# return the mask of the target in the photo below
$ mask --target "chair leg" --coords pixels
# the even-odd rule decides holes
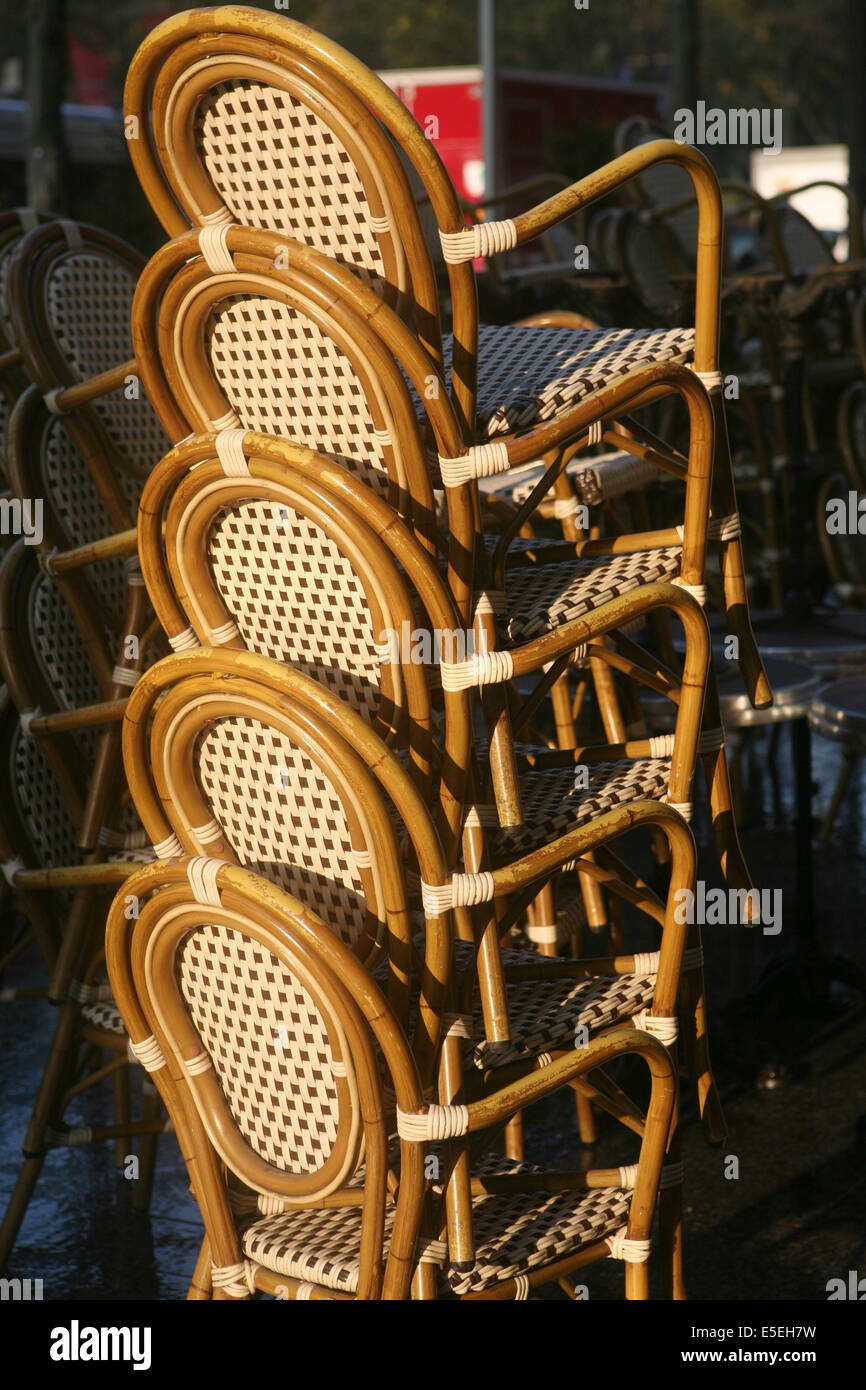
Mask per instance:
[[[76,1051],[73,1045],[79,1021],[79,1006],[69,1001],[61,1007],[52,1044],[23,1144],[24,1161],[0,1228],[0,1269],[4,1268],[15,1242],[44,1161],[46,1150],[46,1133],[51,1122],[59,1120],[58,1106],[69,1082],[70,1073],[76,1060]]]
[[[524,1156],[523,1125],[522,1114],[518,1113],[507,1124],[504,1131],[504,1145],[506,1158],[516,1161],[521,1161]]]
[[[685,1300],[687,1296],[684,1279],[683,1258],[682,1183],[678,1182],[661,1191],[659,1197],[659,1233],[662,1281],[665,1299]],[[678,1128],[674,1127],[668,1150],[668,1158],[671,1163],[679,1163],[681,1156],[680,1140]],[[675,1126],[679,1107],[675,1106]]]
[[[703,965],[696,969],[686,970],[682,974],[680,1016],[687,1070],[696,1090],[701,1121],[706,1140],[711,1144],[723,1143],[727,1135],[727,1126],[710,1059],[706,1010]],[[696,923],[690,927],[688,943],[690,949],[700,949],[700,930]]]
[[[41,1170],[45,1157],[45,1150],[39,1153],[27,1156],[22,1164],[0,1228],[0,1271],[4,1270],[14,1245]]]
[[[187,1301],[203,1301],[212,1299],[213,1289],[211,1275],[212,1265],[209,1238],[205,1235],[202,1242],[187,1294]]]
[[[159,1137],[157,1132],[142,1134],[139,1145],[139,1176],[133,1202],[134,1210],[145,1212],[149,1208],[153,1184]],[[143,1084],[144,1100],[142,1119],[148,1122],[156,1121],[162,1111],[162,1104],[158,1091],[148,1077]]]

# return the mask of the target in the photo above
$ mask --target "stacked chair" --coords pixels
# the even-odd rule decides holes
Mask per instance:
[[[150,34],[131,64],[125,104],[131,154],[144,191],[171,238],[145,266],[96,230],[55,222],[31,231],[9,276],[16,337],[34,385],[16,408],[9,475],[18,491],[52,498],[38,566],[17,547],[0,577],[5,633],[67,632],[62,656],[49,637],[16,665],[11,635],[0,654],[21,725],[15,746],[40,753],[65,836],[47,840],[21,807],[8,877],[19,894],[76,890],[33,912],[60,1015],[0,1253],[9,1250],[48,1143],[59,1142],[79,1038],[114,1050],[115,1123],[86,1137],[143,1135],[150,1148],[164,1121],[151,1094],[142,1121],[129,1121],[126,1053],[151,1076],[177,1134],[206,1230],[189,1297],[522,1299],[553,1281],[573,1297],[575,1271],[610,1255],[626,1263],[626,1296],[647,1298],[654,1215],[663,1292],[684,1297],[678,1040],[709,1139],[725,1135],[708,1053],[700,930],[679,909],[697,874],[691,819],[695,763],[704,760],[717,852],[730,885],[750,886],[734,823],[705,606],[712,585],[738,642],[745,689],[758,707],[772,698],[751,630],[718,362],[721,208],[713,172],[695,152],[663,141],[633,152],[512,220],[467,225],[435,149],[390,91],[348,53],[296,22],[237,6],[176,15]],[[698,193],[699,221],[694,328],[598,329],[565,312],[510,326],[479,326],[472,260],[509,251],[664,160],[684,166]],[[524,1156],[522,1112],[563,1087],[575,1093],[582,1140],[593,1146],[601,1112],[634,1144],[630,1163],[557,1172]],[[646,690],[675,706],[674,733],[648,737],[639,694]],[[634,414],[662,401],[682,412],[676,448]],[[82,484],[65,491],[47,440],[62,428]],[[638,831],[660,863],[658,892],[630,865]],[[434,212],[440,242],[431,255],[405,167]],[[662,481],[669,526],[650,528],[643,489]],[[103,982],[97,889],[121,883],[107,920]],[[449,284],[451,331],[445,333],[436,260]],[[88,320],[95,287],[111,331]]]
[[[26,378],[8,421],[6,462],[12,495],[41,509],[41,534],[11,547],[0,570],[0,662],[11,700],[4,721],[4,798],[2,824],[4,872],[35,932],[46,969],[48,998],[58,1006],[53,1039],[23,1146],[24,1162],[0,1232],[0,1256],[5,1262],[48,1150],[113,1137],[117,1161],[122,1167],[132,1134],[142,1135],[137,1205],[147,1205],[157,1133],[165,1127],[164,1111],[149,1081],[140,1119],[131,1117],[127,1036],[105,978],[102,944],[106,897],[151,851],[127,794],[120,764],[120,718],[139,669],[160,652],[161,632],[151,616],[138,565],[134,523],[141,484],[149,464],[165,448],[165,439],[141,390],[131,353],[129,315],[142,258],[110,234],[77,223],[33,218],[33,226],[10,257],[4,281],[6,307],[21,372]],[[76,1126],[64,1119],[68,1103],[106,1075],[114,1082],[114,1123]],[[7,988],[3,999],[13,1002],[17,992]]]
[[[676,1047],[679,1030],[709,1137],[725,1133],[707,1052],[699,930],[677,908],[696,875],[690,790],[697,757],[705,757],[717,842],[730,882],[749,884],[733,823],[705,612],[707,550],[718,544],[720,590],[752,700],[771,700],[749,622],[717,359],[721,211],[713,175],[698,155],[667,142],[626,157],[516,219],[467,227],[435,149],[385,86],[336,45],[291,20],[231,7],[178,15],[153,31],[132,62],[125,96],[131,152],[143,189],[172,238],[141,273],[131,316],[137,372],[174,447],[150,473],[139,504],[138,545],[145,588],[174,653],[140,675],[123,713],[123,758],[131,794],[158,860],[127,879],[108,916],[105,961],[133,1053],[153,1076],[178,1135],[206,1230],[189,1296],[241,1299],[259,1290],[290,1298],[520,1298],[609,1254],[626,1262],[626,1295],[646,1298],[652,1218],[657,1206],[663,1289],[683,1297]],[[674,158],[690,171],[701,204],[696,330],[589,330],[568,320],[479,329],[471,261],[526,242],[647,165]],[[523,1159],[519,1118],[528,1105],[566,1085],[577,1093],[583,1138],[603,1110],[641,1139],[636,1164],[556,1173]],[[679,524],[655,531],[583,527],[577,488],[594,476],[598,502],[639,490],[649,474],[666,473]],[[614,916],[602,955],[556,955],[560,940],[579,949],[612,900],[639,908],[660,949],[628,952]],[[452,333],[443,334],[437,276],[402,161],[412,165],[437,220],[452,304]],[[635,421],[634,411],[667,397],[685,402],[688,444],[674,450]],[[668,870],[657,895],[611,846],[632,830],[644,830]],[[477,482],[527,465],[506,496],[510,525],[492,534]],[[645,687],[677,705],[674,735],[648,739],[637,695]],[[602,738],[584,740],[564,682],[571,671],[592,695]],[[522,537],[550,492],[560,536]],[[651,1075],[639,1101],[619,1061],[634,1052]],[[580,451],[604,442],[609,456],[568,471]],[[686,636],[681,660],[669,639],[672,614]],[[650,622],[651,648],[628,635]]]

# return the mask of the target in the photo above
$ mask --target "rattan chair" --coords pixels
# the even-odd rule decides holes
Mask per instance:
[[[372,948],[388,948],[388,992],[405,1022],[408,892],[393,883],[395,872],[403,879],[398,838],[375,778],[396,808],[418,862],[427,927],[416,1051],[424,1085],[432,1085],[443,1009],[454,984],[450,966],[450,936],[442,919],[451,911],[513,895],[519,901],[529,885],[550,879],[561,865],[634,826],[657,824],[669,840],[673,855],[673,884],[667,906],[660,959],[626,957],[602,962],[535,961],[518,952],[517,979],[491,1021],[489,1001],[478,987],[474,959],[464,957],[460,991],[465,1017],[452,1039],[478,1037],[469,1066],[479,1084],[481,1072],[533,1061],[541,1055],[572,1047],[577,1026],[591,1033],[629,1017],[672,1043],[680,958],[687,928],[674,922],[674,894],[694,873],[694,846],[687,828],[671,808],[645,800],[586,818],[538,852],[513,844],[511,862],[495,871],[452,874],[435,831],[427,802],[408,773],[361,716],[300,673],[249,652],[206,649],[176,654],[147,671],[130,698],[124,726],[124,755],[137,806],[161,858],[201,850],[241,862],[288,888],[312,909],[336,914],[332,927],[370,964]],[[459,1075],[458,1057],[450,1060],[452,1079]],[[508,1011],[520,1017],[509,1029]]]
[[[19,719],[7,729],[4,764],[3,872],[33,926],[49,978],[48,998],[59,1006],[51,1049],[23,1146],[25,1158],[0,1230],[0,1264],[7,1259],[46,1155],[51,1148],[114,1138],[118,1160],[122,1163],[130,1134],[155,1135],[162,1126],[155,1097],[146,1097],[143,1121],[130,1122],[125,1031],[100,969],[100,943],[106,891],[118,886],[150,852],[132,806],[120,806],[116,764],[103,776],[114,796],[99,796],[100,811],[110,813],[91,849],[82,851],[83,828],[94,811],[92,792],[100,750],[99,727],[122,714],[124,705],[103,702],[88,651],[57,588],[37,564],[35,556],[18,541],[0,568],[0,667]],[[107,1075],[114,1076],[115,1123],[91,1127],[69,1126],[64,1119],[65,1106],[78,1092]],[[76,1083],[80,1043],[110,1050],[114,1060]],[[143,1145],[137,1205],[148,1204],[153,1157],[152,1145]]]
[[[560,421],[574,404],[607,387],[614,393],[585,418],[636,406],[636,397],[613,389],[631,369],[647,368],[645,401],[671,388],[664,363],[690,363],[711,388],[716,431],[716,484],[720,516],[736,512],[717,364],[720,204],[713,173],[698,153],[667,141],[629,155],[515,219],[466,227],[456,196],[434,147],[391,91],[348,53],[300,24],[239,6],[177,15],[149,35],[131,63],[125,98],[131,153],[141,184],[166,229],[175,236],[189,225],[203,227],[216,248],[227,222],[281,230],[353,268],[416,326],[420,341],[450,378],[463,441],[479,452],[468,461],[474,475],[506,466],[502,437],[541,420]],[[648,166],[670,159],[688,169],[701,205],[700,268],[696,329],[654,333],[609,330],[587,337],[579,351],[572,335],[521,328],[479,330],[471,260],[526,243]],[[753,696],[761,704],[771,699],[750,632],[738,540],[731,534],[723,543],[726,604]],[[443,345],[436,278],[407,179],[391,139],[417,173],[438,221],[451,292],[455,333]]]
[[[207,1232],[188,1297],[242,1300],[259,1291],[290,1299],[527,1298],[533,1289],[607,1255],[626,1259],[626,1297],[646,1298],[650,1225],[675,1095],[669,1059],[660,1043],[634,1030],[620,1029],[466,1104],[428,1104],[414,1054],[385,996],[342,943],[334,939],[331,921],[242,868],[200,857],[144,871],[129,883],[142,905],[131,932],[118,901],[108,919],[108,969],[137,1053],[157,1083],[178,1135]],[[532,1101],[626,1055],[642,1056],[650,1073],[652,1094],[635,1167],[562,1175],[560,1191],[545,1191],[550,1175],[500,1160],[477,1163],[465,1214],[473,1235],[473,1259],[457,1260],[445,1239],[440,1187],[427,1180],[435,1135],[467,1135],[480,1148],[510,1115]],[[396,1133],[391,1143],[384,1116],[396,1107]]]
[[[338,268],[305,247],[292,248],[292,271],[274,267],[281,243],[272,234],[229,228],[226,242],[238,260],[238,276],[230,281],[190,254],[199,234],[189,234],[159,251],[140,281],[134,312],[137,355],[149,396],[174,438],[213,427],[225,431],[225,449],[240,425],[287,435],[305,429],[307,441],[338,457],[389,496],[408,494],[417,531],[431,550],[432,481],[424,465],[411,398],[392,358],[395,350],[421,396],[430,363],[411,334],[389,310]],[[702,532],[706,534],[707,477],[698,463],[690,474],[685,539],[673,528],[646,538],[658,548],[639,553],[640,535],[612,543],[586,542],[576,548],[580,561],[564,561],[574,548],[559,551],[563,563],[544,568],[517,563],[508,568],[510,643],[553,637],[561,624],[586,613],[590,619],[599,602],[636,595],[641,585],[680,578],[681,555],[695,577],[703,574]],[[311,333],[305,306],[323,297],[312,276],[318,272],[331,286],[336,277],[365,309],[387,323],[393,352],[383,354],[380,341],[342,304],[336,326],[315,310],[329,334],[320,353],[330,381],[341,385],[328,419],[322,421],[309,402],[321,399],[309,366]],[[478,541],[471,481],[449,476],[447,489],[450,527],[449,580],[467,630],[471,627],[472,598],[471,563]],[[735,878],[746,874],[724,807],[724,757],[721,747],[711,754],[717,826],[723,834],[722,851]],[[457,425],[444,391],[428,404],[440,459],[460,461]],[[518,461],[538,455],[546,426],[501,446]],[[514,803],[514,776],[505,765],[507,747],[495,769],[497,804]],[[509,657],[492,654],[488,669],[479,669],[476,684],[509,678],[515,669]],[[692,374],[680,368],[682,390],[699,419],[707,398]],[[302,369],[288,380],[272,370],[269,340]],[[482,602],[481,631],[491,651],[498,641],[492,615]],[[354,360],[337,351],[333,341],[363,345],[365,357],[353,346]],[[500,551],[493,569],[504,588],[505,557]],[[673,799],[686,803],[691,771]],[[293,333],[295,305],[303,309],[302,330]],[[545,678],[551,683],[568,662],[564,655],[557,671]],[[577,406],[573,415],[590,414],[590,406]],[[385,448],[380,421],[389,425]],[[270,323],[262,342],[262,322]]]
[[[467,689],[435,691],[435,643],[429,641],[427,667],[387,636],[410,628],[436,634],[447,662],[447,635],[458,631],[459,617],[429,556],[381,500],[331,462],[281,440],[246,433],[234,460],[245,459],[244,471],[224,472],[220,435],[184,441],[155,469],[142,498],[139,531],[143,573],[156,610],[176,650],[192,649],[198,641],[254,650],[312,674],[374,723],[398,751],[405,746],[415,783],[429,802],[432,770],[439,797],[437,820],[450,863],[455,865],[465,796],[481,779],[472,775],[470,714]],[[475,870],[542,847],[551,837],[616,807],[665,794],[671,777],[671,741],[630,740],[617,747],[581,748],[544,768],[545,755],[532,754],[520,782],[530,806],[521,827],[489,827],[493,807],[471,810],[464,829],[464,862]],[[718,1137],[721,1121],[707,1054],[699,954],[690,956],[687,1046],[709,1132]],[[585,857],[576,867],[593,887],[600,884],[658,918],[660,903],[614,860],[601,867]],[[527,937],[552,953],[555,939],[569,939],[575,928],[573,894],[549,896],[541,925],[529,924]],[[482,955],[483,989],[494,1002],[503,988],[487,942]],[[484,943],[486,930],[507,932],[509,922],[476,923],[475,936]],[[585,790],[578,786],[573,765],[586,761],[590,777]],[[559,1030],[569,1027],[567,1008],[558,1000]],[[485,846],[480,835],[482,821],[488,826]]]

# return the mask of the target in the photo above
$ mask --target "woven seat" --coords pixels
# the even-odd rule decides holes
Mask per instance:
[[[508,1002],[511,1031],[510,1043],[481,1041],[473,1048],[473,1060],[479,1069],[506,1065],[524,1058],[536,1056],[550,1048],[574,1046],[577,1031],[586,1028],[586,1036],[630,1018],[651,1004],[656,981],[654,975],[624,974],[578,981],[568,980],[535,981],[508,985]],[[483,1034],[480,998],[476,995],[473,1008],[473,1031],[477,1037]]]
[[[476,988],[473,996],[471,1022],[473,1042],[468,1044],[475,1066],[482,1070],[537,1056],[551,1048],[574,1046],[577,1030],[586,1028],[586,1038],[602,1029],[627,1020],[651,1004],[656,981],[655,974],[624,973],[616,976],[600,976],[587,979],[539,978],[523,982],[512,981],[507,986],[510,1042],[473,1041],[485,1037],[480,994]],[[501,952],[503,968],[524,966],[529,959],[544,968],[553,964],[555,957],[528,955],[526,950],[504,948]],[[459,941],[454,944],[457,969],[463,972],[471,962],[474,947]],[[582,910],[579,896],[575,904]]]
[[[527,853],[542,844],[617,807],[649,798],[663,801],[668,789],[671,764],[668,758],[643,758],[630,761],[589,764],[586,769],[588,786],[578,786],[575,767],[525,772],[521,777],[524,825],[495,828],[490,833],[491,846],[498,858]]]
[[[655,550],[619,555],[606,560],[579,560],[566,563],[511,569],[508,574],[506,613],[500,626],[504,636],[510,642],[527,641],[544,633],[552,632],[560,624],[588,614],[605,603],[647,584],[674,580],[679,574],[681,554],[680,547],[665,547]]]
[[[578,501],[587,506],[594,506],[636,487],[663,479],[665,474],[651,463],[626,453],[612,453],[595,457],[574,459],[568,465],[566,471]],[[514,468],[508,474],[479,479],[479,491],[486,497],[507,496],[516,506],[525,502],[544,474],[544,466],[531,464],[520,468]]]
[[[663,330],[603,328],[595,330],[554,329],[542,327],[480,325],[479,331],[477,408],[479,435],[492,438],[551,420],[596,391],[623,378],[634,368],[657,362],[688,362],[694,349],[694,329],[678,328]],[[449,334],[443,341],[446,370],[450,373],[452,340]]]
[[[589,1192],[515,1193],[479,1196],[473,1200],[473,1221],[476,1237],[476,1262],[470,1271],[459,1271],[445,1264],[442,1274],[453,1292],[462,1295],[487,1289],[601,1241],[621,1228],[627,1219],[631,1194],[623,1189],[607,1188]],[[241,1239],[247,1257],[280,1274],[349,1294],[358,1288],[361,1218],[357,1208],[316,1212],[292,1212],[262,1218],[246,1228]],[[385,1238],[387,1243],[393,1221],[392,1208],[386,1212]],[[510,1166],[514,1172],[527,1173],[537,1171],[524,1164]],[[505,1163],[496,1164],[506,1172]]]

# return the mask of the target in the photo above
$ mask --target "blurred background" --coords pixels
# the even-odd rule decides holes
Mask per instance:
[[[497,128],[500,167],[489,184],[501,187],[547,168],[576,179],[612,156],[614,131],[624,117],[640,112],[670,127],[674,111],[704,101],[709,106],[783,109],[785,147],[845,147],[820,162],[844,169],[850,153],[850,181],[862,198],[866,191],[866,92],[860,64],[866,48],[866,9],[861,0],[618,0],[592,0],[585,9],[569,0],[489,0],[495,19],[495,59],[500,71]],[[131,55],[150,28],[185,5],[157,5],[126,0],[107,6],[99,0],[0,0],[0,202],[6,206],[26,203],[102,224],[148,251],[159,243],[159,234],[134,180],[122,141],[121,111],[124,78]],[[410,107],[425,89],[425,70],[468,69],[451,80],[439,149],[460,192],[472,199],[483,191],[480,163],[481,88],[479,18],[480,5],[449,0],[385,0],[385,4],[336,0],[277,0],[260,8],[279,11],[322,31],[378,71],[393,72],[401,95]],[[723,178],[749,178],[749,148],[723,146],[706,149]],[[772,175],[793,186],[806,180],[777,166]]]

